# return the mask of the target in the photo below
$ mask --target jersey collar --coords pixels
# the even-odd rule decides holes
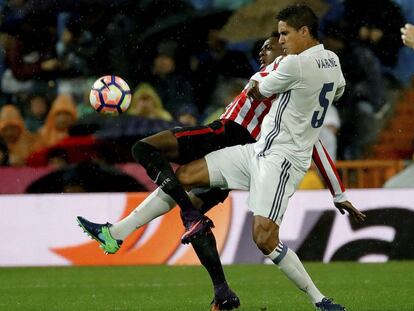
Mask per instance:
[[[307,49],[299,54],[300,55],[309,55],[315,52],[323,51],[324,50],[324,46],[323,44],[320,44],[316,45],[312,47]]]

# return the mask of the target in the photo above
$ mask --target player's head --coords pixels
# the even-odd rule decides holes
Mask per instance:
[[[280,55],[283,53],[281,49],[281,47],[278,41],[279,39],[279,33],[275,32],[274,32],[268,37],[270,38],[266,39],[261,48],[259,54],[259,60],[261,68],[270,64]]]
[[[318,42],[318,19],[312,9],[305,5],[298,4],[289,6],[279,12],[276,18],[279,22],[278,29],[280,36],[279,42],[282,46],[283,51],[287,54],[298,54],[310,47],[314,45]]]

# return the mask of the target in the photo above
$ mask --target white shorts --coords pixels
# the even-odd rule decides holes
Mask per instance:
[[[210,180],[210,186],[231,189],[245,190],[250,191],[249,198],[249,208],[253,211],[254,215],[259,215],[270,219],[280,226],[290,198],[297,188],[305,173],[295,168],[291,164],[283,155],[273,154],[260,157],[254,152],[253,144],[242,145],[225,148],[211,153],[205,157],[208,168]]]

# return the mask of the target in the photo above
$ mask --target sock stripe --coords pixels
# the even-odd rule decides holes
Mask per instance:
[[[278,245],[282,244],[282,248],[281,251],[278,251],[279,254],[278,255],[273,261],[274,263],[278,265],[283,259],[286,255],[288,250],[288,247],[282,243],[281,243]]]
[[[283,250],[284,244],[281,242],[280,241],[276,248],[277,251],[281,252]]]

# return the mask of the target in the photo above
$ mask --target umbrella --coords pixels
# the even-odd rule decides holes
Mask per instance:
[[[249,40],[256,40],[268,37],[271,32],[277,30],[277,23],[275,19],[278,12],[289,5],[296,3],[295,1],[289,0],[256,0],[254,2],[244,6],[235,11],[221,30],[220,34],[222,38],[230,42],[237,42]],[[309,5],[315,12],[317,16],[321,17],[329,9],[329,5],[322,0],[305,0],[300,3]]]

